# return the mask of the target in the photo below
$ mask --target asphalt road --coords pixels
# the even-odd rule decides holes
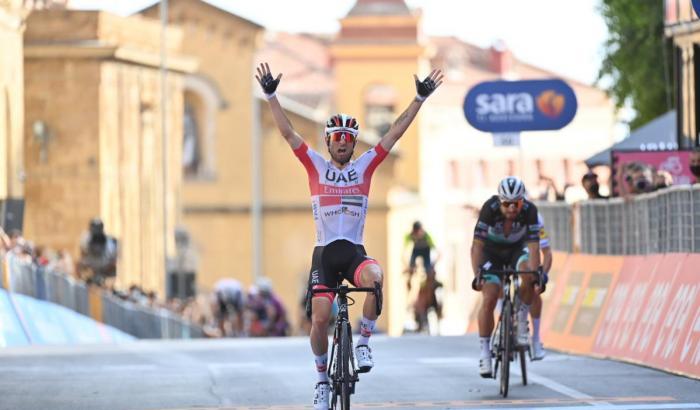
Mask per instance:
[[[316,380],[315,369],[307,338],[284,338],[280,339],[241,339],[186,341],[142,341],[120,345],[8,348],[0,350],[0,410],[53,410],[178,409],[285,409],[310,408],[313,389]],[[458,337],[409,336],[400,338],[373,337],[372,343],[376,366],[371,373],[361,375],[353,401],[353,408],[390,409],[504,409],[545,408],[563,410],[584,408],[594,410],[700,409],[700,381],[625,363],[548,352],[545,361],[528,363],[529,385],[522,386],[517,366],[512,367],[510,395],[506,401],[499,396],[497,380],[481,379],[477,373],[478,342],[474,335]]]

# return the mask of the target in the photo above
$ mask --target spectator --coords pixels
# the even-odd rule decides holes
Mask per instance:
[[[41,267],[47,267],[50,262],[49,252],[44,245],[39,245],[35,247],[34,256],[34,260],[36,264]]]
[[[581,183],[588,196],[589,199],[607,199],[608,197],[600,194],[599,190],[600,186],[598,180],[598,175],[590,170],[582,177]]]
[[[621,196],[628,198],[632,195],[634,195],[651,192],[654,190],[654,170],[650,165],[637,161],[622,164],[620,176],[621,179],[619,187]]]
[[[4,256],[4,255],[12,249],[12,243],[10,238],[6,233],[2,227],[0,227],[0,257]]]
[[[691,153],[689,157],[689,168],[691,172],[695,177],[694,183],[700,183],[700,147],[696,147]]]
[[[553,179],[544,175],[539,175],[540,182],[545,182],[545,190],[540,195],[539,199],[544,200],[551,200],[550,197],[553,193],[553,201],[565,201],[565,193],[567,189],[572,185],[566,182],[563,189],[560,193],[557,188]]]
[[[52,260],[48,266],[49,270],[62,274],[66,276],[73,277],[75,273],[75,267],[72,259],[69,253],[65,250],[59,250],[56,254],[56,258]]]
[[[98,218],[93,218],[89,224],[89,230],[83,236],[81,240],[81,258],[78,264],[77,270],[80,275],[89,282],[93,282],[100,286],[104,286],[106,279],[116,277],[116,269],[118,253],[118,247],[117,240],[113,237],[105,233],[102,220]],[[87,277],[83,276],[87,273]]]

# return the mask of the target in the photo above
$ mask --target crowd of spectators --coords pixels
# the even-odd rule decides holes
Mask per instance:
[[[207,337],[261,336],[285,336],[290,332],[286,309],[273,290],[271,282],[266,278],[261,278],[246,291],[240,288],[240,303],[235,306],[236,310],[232,312],[226,299],[220,299],[221,292],[213,291],[186,298],[172,297],[166,300],[160,299],[155,291],[133,284],[127,289],[121,289],[115,286],[119,251],[117,239],[105,232],[103,221],[98,218],[92,218],[88,224],[88,228],[80,240],[80,257],[76,263],[67,250],[53,250],[25,239],[20,230],[14,229],[6,232],[0,226],[0,261],[8,256],[12,256],[14,262],[22,265],[36,267],[63,277],[74,283],[99,287],[123,302],[130,303],[155,311],[165,309],[189,322],[202,327]],[[240,326],[231,327],[232,318],[240,313]],[[220,281],[224,283],[238,282],[230,279]]]
[[[621,163],[617,163],[611,168],[604,173],[610,172],[609,190],[599,181],[599,175],[591,168],[582,176],[580,187],[585,191],[585,199],[607,199],[611,197],[621,197],[625,199],[629,199],[636,195],[652,192],[676,185],[689,183],[693,184],[700,183],[700,148],[697,148],[689,153],[688,170],[693,177],[683,176],[674,180],[674,176],[666,169],[661,169],[641,161],[632,161]],[[535,198],[540,200],[561,201],[568,199],[568,189],[574,187],[570,184],[565,184],[562,190],[558,190],[552,178],[542,175],[539,179],[539,184],[535,189]],[[682,169],[681,162],[677,159],[672,164],[676,174]]]

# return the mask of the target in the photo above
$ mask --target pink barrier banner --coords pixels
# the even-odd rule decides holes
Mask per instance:
[[[641,361],[643,356],[641,353],[634,354],[635,347],[643,343],[635,336],[635,329],[641,325],[640,319],[646,307],[645,303],[652,291],[655,267],[662,262],[662,255],[654,255],[652,256],[633,256],[625,257],[618,281],[612,292],[611,300],[604,314],[599,333],[597,334],[593,347],[594,352],[609,356],[623,356],[629,359]],[[645,318],[644,323],[649,322]]]
[[[665,295],[656,330],[651,337],[653,342],[649,344],[644,362],[655,367],[700,376],[700,309],[700,271],[698,267],[700,263],[700,255],[689,255],[682,259],[676,254],[667,254],[668,262],[661,265],[657,270],[657,274],[674,276],[671,283],[665,281],[659,285],[669,291]]]

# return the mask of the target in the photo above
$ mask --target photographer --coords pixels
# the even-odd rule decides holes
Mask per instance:
[[[106,278],[112,278],[116,277],[116,267],[118,252],[117,240],[113,237],[105,233],[103,221],[98,218],[94,218],[90,221],[88,232],[86,232],[81,240],[81,258],[78,264],[78,275],[89,283],[94,283],[100,286],[104,286]],[[89,274],[85,275],[84,271],[89,271]]]

